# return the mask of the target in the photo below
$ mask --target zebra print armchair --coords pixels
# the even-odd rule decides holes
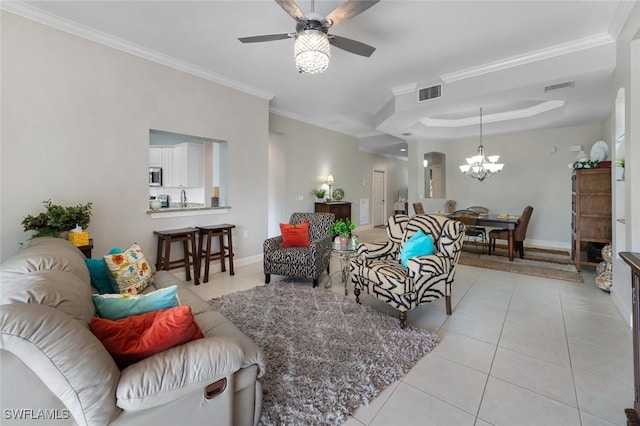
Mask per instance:
[[[382,243],[363,243],[358,246],[358,255],[349,263],[356,302],[360,303],[360,294],[362,290],[393,307],[399,311],[400,327],[405,328],[408,311],[429,302],[445,297],[447,315],[451,315],[451,289],[462,246],[464,231],[464,223],[442,216],[422,214],[410,217],[406,215],[396,215],[389,218],[387,230],[389,241]],[[404,243],[419,230],[431,235],[434,240],[435,252],[431,255],[410,258],[406,268],[400,263],[400,254]]]
[[[328,231],[334,223],[335,213],[292,213],[289,223],[293,225],[299,224],[305,221],[309,221],[309,234],[311,245],[307,247],[293,247],[281,248],[282,236],[273,237],[264,241],[263,248],[263,262],[265,278],[265,283],[269,284],[271,274],[313,279],[313,287],[317,287],[319,277],[325,268],[329,273],[329,266],[332,241]]]

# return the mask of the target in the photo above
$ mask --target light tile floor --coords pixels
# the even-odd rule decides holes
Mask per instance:
[[[446,316],[443,299],[409,312],[409,323],[437,333],[441,342],[401,380],[386,389],[368,405],[358,409],[345,426],[438,425],[512,426],[517,425],[565,426],[626,425],[624,409],[631,407],[633,400],[632,336],[630,328],[612,302],[610,296],[595,286],[593,268],[583,271],[584,285],[459,265],[456,275],[452,296],[453,314]],[[264,284],[261,262],[245,266],[236,266],[235,276],[219,272],[211,273],[209,283],[191,288],[206,299]],[[385,239],[383,230],[360,231],[360,241]],[[395,316],[395,311],[368,296],[363,296],[362,302]],[[334,274],[332,290],[344,294],[339,274]],[[339,271],[338,259],[332,259],[331,271]],[[320,292],[329,281],[326,275],[321,278]],[[349,297],[353,299],[353,290],[349,284]]]

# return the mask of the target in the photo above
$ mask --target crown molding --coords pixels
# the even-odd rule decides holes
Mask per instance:
[[[391,90],[394,96],[399,96],[410,93],[414,92],[417,90],[418,84],[417,82],[413,82],[402,86],[396,86],[398,87],[391,88]]]
[[[543,60],[564,55],[575,52],[601,46],[612,43],[615,43],[615,39],[608,33],[602,33],[596,35],[560,44],[547,48],[534,51],[478,66],[455,72],[446,74],[441,76],[442,82],[449,83],[475,77],[518,66],[524,65]]]
[[[396,155],[387,153],[383,153],[365,147],[359,146],[358,147],[359,151],[383,157],[397,160],[408,161],[408,155],[406,156]],[[406,150],[405,153],[406,155]]]
[[[625,24],[632,10],[635,3],[634,1],[619,1],[614,16],[611,22],[609,27],[608,32],[613,38],[617,40],[624,27]]]
[[[232,79],[209,71],[205,69],[189,63],[113,36],[108,34],[49,13],[20,1],[0,1],[0,9],[77,36],[169,67],[204,79],[269,101],[274,98],[275,94],[265,91]]]
[[[482,123],[498,122],[516,119],[527,118],[546,112],[563,107],[566,101],[552,100],[539,103],[529,108],[525,108],[521,109],[491,114],[482,116]],[[442,119],[424,118],[419,122],[428,127],[434,127],[455,128],[480,124],[480,115],[470,117],[458,119]]]
[[[348,133],[342,130],[326,126],[326,125],[318,121],[312,120],[307,117],[288,111],[273,107],[270,107],[269,112],[287,118],[301,122],[321,128],[343,134],[351,137],[358,138],[359,136],[354,134]]]
[[[394,99],[396,95],[392,92],[394,91],[390,91],[385,94],[385,95],[375,107],[371,110],[371,114],[375,116],[376,115],[392,100]]]

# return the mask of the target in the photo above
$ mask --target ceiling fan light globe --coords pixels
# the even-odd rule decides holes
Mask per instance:
[[[328,67],[330,55],[330,46],[328,38],[326,34],[317,30],[306,30],[301,32],[297,35],[294,47],[294,54],[297,69],[301,72],[312,74],[316,74],[325,71]]]

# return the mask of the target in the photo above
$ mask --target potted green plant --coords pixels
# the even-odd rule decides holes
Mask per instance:
[[[326,194],[327,192],[327,190],[323,188],[317,188],[319,189],[314,189],[310,192],[315,196],[317,202],[323,202]]]
[[[353,230],[356,229],[356,224],[352,222],[348,219],[339,219],[335,221],[330,231],[330,236],[339,236],[341,245],[346,246]]]
[[[615,163],[618,168],[616,172],[616,180],[620,181],[624,181],[625,177],[625,172],[624,174],[625,168],[625,160],[624,158],[620,158],[615,161]]]
[[[92,202],[65,207],[57,204],[53,204],[51,200],[47,200],[43,202],[46,211],[42,212],[35,216],[31,215],[27,215],[21,222],[25,231],[36,231],[30,238],[47,236],[54,237],[60,237],[60,234],[75,228],[77,226],[86,229],[89,225],[92,212]]]

